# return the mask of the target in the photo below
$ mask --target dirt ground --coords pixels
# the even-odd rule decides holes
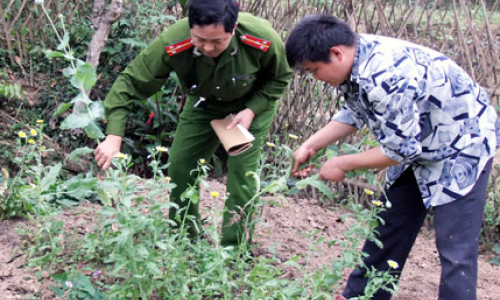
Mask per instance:
[[[266,205],[263,210],[255,234],[254,241],[257,246],[254,252],[258,256],[276,255],[283,262],[297,255],[306,256],[309,249],[309,243],[303,234],[314,228],[319,229],[326,240],[341,239],[351,220],[341,221],[340,217],[346,211],[330,207],[326,207],[315,201],[291,199],[280,200],[264,198],[263,201],[273,200],[279,202],[281,206]],[[23,300],[27,295],[37,293],[40,299],[55,299],[54,294],[48,290],[49,284],[40,282],[35,279],[35,271],[27,269],[24,257],[15,254],[22,246],[22,241],[16,230],[20,226],[27,223],[22,220],[0,221],[0,300]],[[438,255],[434,244],[433,231],[424,229],[419,236],[402,274],[398,293],[394,300],[437,299],[438,284],[440,271]],[[500,300],[500,267],[489,263],[493,257],[491,253],[482,253],[479,260],[478,300]],[[99,206],[87,202],[79,207],[65,210],[60,218],[82,233],[90,231],[93,218]],[[339,250],[334,246],[329,248],[325,245],[319,245],[312,257],[309,268],[316,268],[330,264],[339,254]],[[202,211],[208,210],[210,206],[215,205],[222,208],[222,201],[211,201],[207,191],[203,191],[202,202]],[[222,193],[220,199],[224,198],[225,185],[222,181],[210,180],[210,190]],[[289,277],[300,276],[295,269],[283,266],[284,276]],[[43,278],[50,277],[43,270],[39,270]]]

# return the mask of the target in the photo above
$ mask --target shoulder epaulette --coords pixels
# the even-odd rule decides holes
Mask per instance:
[[[269,50],[271,43],[270,41],[265,40],[255,37],[245,34],[241,36],[241,41],[246,44],[263,51],[266,52]]]
[[[191,42],[191,38],[190,38],[183,41],[170,45],[166,46],[165,49],[166,51],[169,56],[173,56],[181,52],[191,48],[194,46]]]

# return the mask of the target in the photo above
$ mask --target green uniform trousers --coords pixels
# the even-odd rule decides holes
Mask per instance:
[[[173,143],[169,152],[169,162],[168,173],[176,187],[171,191],[170,200],[178,205],[180,209],[185,208],[179,213],[182,218],[189,200],[181,201],[181,194],[190,186],[194,185],[197,174],[191,172],[196,169],[199,159],[210,160],[220,143],[210,124],[210,120],[223,118],[232,113],[235,114],[246,108],[242,101],[224,102],[208,102],[204,108],[194,107],[196,99],[188,98],[180,117]],[[245,175],[247,171],[256,171],[259,163],[263,143],[266,138],[277,108],[277,101],[273,101],[265,111],[255,116],[249,130],[255,137],[252,148],[237,156],[229,156],[227,162],[227,196],[223,220],[221,245],[241,245],[243,241],[251,243],[253,226],[245,226],[251,223],[251,216],[255,205],[258,200],[245,206],[256,194],[256,183],[254,177]],[[198,204],[191,203],[187,209],[188,214],[195,217],[197,226],[189,226],[190,220],[185,221],[189,228],[190,237],[195,238],[200,232],[195,228],[201,228]],[[169,214],[170,220],[175,220],[177,209],[171,208]],[[239,222],[235,222],[234,214],[242,216]],[[245,208],[245,213],[241,213],[241,208]]]

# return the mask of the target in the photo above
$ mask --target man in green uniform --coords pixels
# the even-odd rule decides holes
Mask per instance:
[[[120,150],[125,122],[135,100],[147,98],[159,90],[172,71],[176,72],[187,97],[170,152],[168,173],[177,187],[171,192],[171,200],[182,208],[189,203],[181,199],[181,194],[196,180],[190,172],[196,168],[198,160],[211,158],[220,142],[210,126],[210,120],[223,118],[230,114],[235,114],[229,129],[239,124],[248,129],[255,137],[252,148],[237,156],[228,157],[227,195],[222,230],[222,245],[238,245],[250,238],[244,224],[249,224],[253,205],[246,205],[256,194],[255,180],[245,175],[249,171],[255,171],[258,165],[262,145],[270,127],[277,108],[277,101],[285,91],[292,74],[287,62],[283,44],[279,36],[267,21],[245,13],[238,13],[238,6],[235,0],[192,0],[189,5],[188,18],[180,20],[166,31],[136,58],[117,79],[104,102],[107,116],[107,138],[95,149],[95,159],[101,168],[106,169],[110,166],[111,160]],[[193,238],[199,233],[200,221],[198,206],[191,203],[188,208],[189,214],[195,217],[196,224],[191,223],[190,232]],[[170,209],[170,218],[174,220],[178,210]]]

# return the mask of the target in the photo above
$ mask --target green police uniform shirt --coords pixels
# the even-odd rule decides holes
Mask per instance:
[[[187,18],[181,19],[164,32],[139,54],[117,79],[104,102],[107,119],[107,134],[123,136],[126,119],[136,100],[146,99],[158,91],[168,78],[171,72],[175,71],[181,83],[183,92],[189,97],[204,98],[208,101],[241,101],[257,115],[266,109],[271,101],[276,101],[282,96],[286,89],[292,74],[287,62],[283,43],[268,21],[240,12],[235,33],[228,47],[220,56],[217,63],[214,59],[204,56],[190,41],[190,32]]]

